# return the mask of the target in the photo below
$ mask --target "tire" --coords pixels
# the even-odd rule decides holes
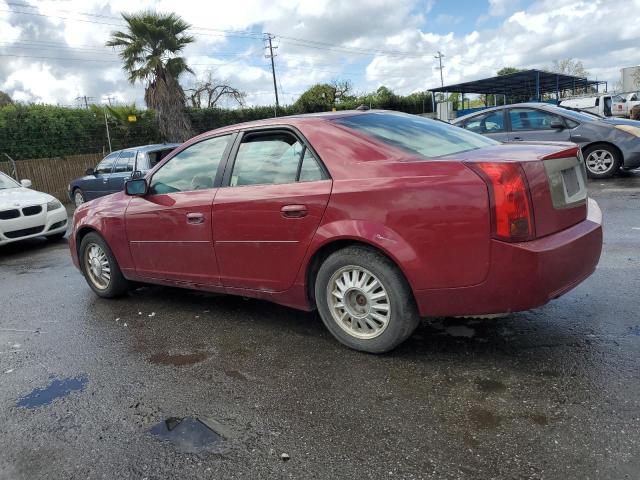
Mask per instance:
[[[66,232],[59,232],[59,233],[48,235],[46,236],[47,240],[54,242],[54,241],[58,241],[64,238]]]
[[[619,170],[622,164],[622,159],[619,151],[613,146],[606,144],[594,144],[585,149],[583,153],[587,175],[591,178],[597,179],[610,178]]]
[[[86,201],[84,196],[84,192],[79,188],[77,188],[73,190],[73,198],[74,204],[76,208],[78,207]]]
[[[87,282],[92,290],[99,296],[105,298],[112,298],[120,296],[126,292],[130,287],[130,283],[125,279],[110,248],[101,236],[95,232],[90,232],[82,240],[79,250],[79,259],[81,270]],[[100,268],[91,268],[92,262],[91,257],[95,258],[94,262],[100,263]],[[109,274],[107,280],[103,274]],[[108,267],[109,271],[105,271],[105,267]]]
[[[336,339],[345,345],[356,350],[371,353],[382,353],[390,351],[408,338],[416,328],[420,319],[412,292],[402,273],[390,259],[372,248],[364,246],[351,246],[331,254],[321,265],[316,278],[315,287],[315,296],[318,309],[323,322]]]

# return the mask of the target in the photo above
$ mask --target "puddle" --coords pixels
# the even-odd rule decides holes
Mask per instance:
[[[476,379],[475,383],[477,387],[481,392],[488,393],[497,393],[506,391],[506,386],[501,382],[493,380],[483,379]]]
[[[471,338],[476,334],[475,330],[469,327],[462,325],[453,325],[455,326],[450,326],[445,329],[445,332],[449,335],[456,337],[462,337]]]
[[[149,433],[161,441],[170,442],[179,452],[186,453],[197,453],[215,446],[225,439],[223,437],[200,420],[196,418],[192,417],[179,418],[175,417],[170,417],[150,429]]]
[[[490,411],[483,408],[477,407],[472,407],[469,412],[469,416],[472,422],[477,428],[482,429],[488,429],[492,430],[497,428],[502,421],[501,417]]]
[[[548,419],[546,415],[540,414],[532,414],[528,417],[536,424],[542,426],[546,426],[548,423]]]
[[[152,355],[149,360],[153,363],[164,365],[183,366],[198,363],[208,358],[208,354],[204,353],[184,354],[170,354],[165,352]]]
[[[17,403],[17,407],[32,409],[52,403],[55,399],[64,397],[75,391],[82,391],[87,383],[87,379],[83,377],[78,377],[59,380],[53,380],[51,384],[44,388],[36,388],[29,394],[21,398]]]

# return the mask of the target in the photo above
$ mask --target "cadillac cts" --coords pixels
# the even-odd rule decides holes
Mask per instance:
[[[76,210],[69,244],[73,259],[96,294],[108,298],[123,294],[132,282],[144,282],[255,297],[308,311],[317,308],[325,325],[338,340],[355,349],[371,352],[388,352],[412,334],[421,316],[483,315],[519,311],[541,306],[576,286],[596,269],[602,246],[601,214],[597,204],[586,196],[584,161],[577,146],[569,143],[507,145],[441,122],[385,111],[352,111],[272,119],[227,127],[200,135],[178,148],[143,177],[129,180],[124,191],[83,204]]]

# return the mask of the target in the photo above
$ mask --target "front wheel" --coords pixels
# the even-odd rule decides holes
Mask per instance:
[[[116,260],[111,250],[103,238],[95,232],[90,232],[82,240],[79,251],[80,266],[83,274],[87,282],[93,291],[98,295],[105,298],[111,298],[119,296],[126,292],[129,287],[129,282],[125,279],[120,270]]]
[[[588,147],[584,152],[585,164],[588,176],[591,178],[608,178],[618,171],[622,163],[621,156],[617,149],[609,145],[603,144],[598,144]]]
[[[320,267],[315,283],[315,295],[318,309],[324,324],[340,342],[354,349],[371,353],[383,353],[391,350],[408,338],[419,324],[419,314],[410,287],[401,272],[387,257],[373,249],[363,246],[352,246],[338,251],[329,256]]]
[[[83,191],[79,188],[74,189],[73,197],[75,206],[78,207],[84,203],[85,203],[85,199]]]

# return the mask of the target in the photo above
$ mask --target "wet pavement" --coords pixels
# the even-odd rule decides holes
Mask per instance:
[[[392,353],[377,357],[348,350],[331,338],[316,314],[301,312],[259,301],[158,287],[144,287],[117,301],[96,298],[71,263],[65,241],[54,243],[35,240],[0,249],[0,479],[74,478],[358,478],[452,478],[640,479],[640,172],[590,184],[591,194],[599,202],[605,217],[605,246],[597,272],[582,285],[541,309],[494,320],[440,319],[424,320],[412,338]]]

